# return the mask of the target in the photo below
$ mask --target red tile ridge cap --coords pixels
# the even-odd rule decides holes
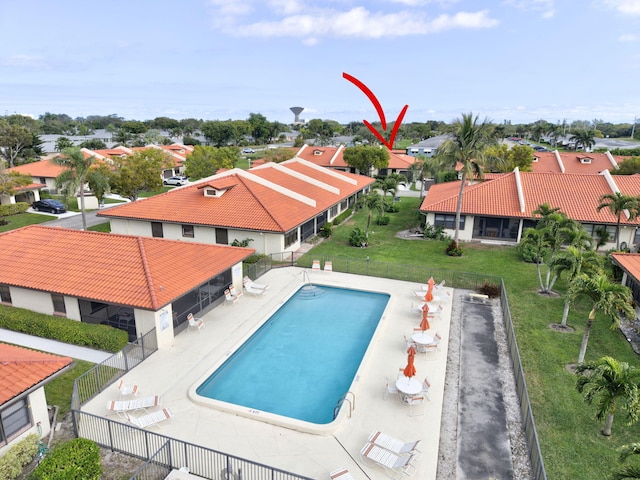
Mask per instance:
[[[251,172],[236,168],[224,173],[228,174],[235,173],[239,178],[243,178],[252,181],[261,185],[307,205],[316,208],[316,201],[313,199],[298,193],[285,187],[278,185],[259,176]]]
[[[263,170],[267,168],[275,169],[280,172],[298,179],[310,184],[318,187],[337,195],[341,194],[339,188],[333,186],[325,183],[320,180],[308,176],[304,174],[288,168],[280,163],[270,162],[261,166],[259,170]]]
[[[146,252],[144,246],[142,237],[137,237],[137,241],[140,253],[141,261],[142,261],[144,274],[146,279],[150,296],[152,306],[155,311],[159,310],[160,306],[154,291],[154,286],[146,256]],[[162,288],[162,286],[159,287]]]
[[[285,165],[289,163],[299,163],[303,165],[313,169],[324,174],[330,175],[334,178],[341,180],[352,185],[357,185],[358,181],[354,178],[348,177],[340,172],[330,168],[322,167],[314,163],[304,159],[295,157],[291,159],[280,163]]]

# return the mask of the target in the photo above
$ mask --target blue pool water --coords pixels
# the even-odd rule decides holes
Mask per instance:
[[[334,408],[339,400],[349,389],[389,299],[390,295],[331,287],[306,285],[299,290],[215,372],[197,388],[196,393],[205,397],[317,424],[326,424],[334,421]]]

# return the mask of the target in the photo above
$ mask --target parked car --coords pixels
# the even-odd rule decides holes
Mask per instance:
[[[242,151],[242,153],[246,154],[250,154],[255,153],[255,150],[251,148],[244,148]]]
[[[164,185],[168,185],[179,186],[188,184],[188,178],[184,176],[175,176],[164,179],[163,183]]]
[[[52,199],[42,199],[32,203],[32,208],[37,211],[43,211],[58,214],[66,212],[66,208],[60,201]]]

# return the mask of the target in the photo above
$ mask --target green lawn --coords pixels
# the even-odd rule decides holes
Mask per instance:
[[[349,247],[347,239],[354,226],[366,227],[366,212],[360,212],[342,225],[335,228],[333,236],[313,248],[299,263],[310,265],[313,258],[345,256],[411,265],[424,265],[432,268],[481,273],[502,276],[505,282],[540,442],[548,479],[604,479],[618,466],[616,448],[626,443],[637,441],[640,436],[640,425],[626,427],[621,412],[614,419],[613,436],[607,439],[598,434],[604,423],[595,418],[595,407],[587,405],[575,389],[575,376],[564,367],[568,364],[576,362],[588,312],[588,305],[580,305],[570,313],[569,324],[575,328],[574,333],[559,333],[548,328],[548,324],[561,321],[563,300],[560,296],[553,298],[539,295],[535,266],[521,261],[516,247],[501,247],[476,244],[463,244],[464,256],[460,258],[449,257],[444,254],[446,243],[427,240],[406,240],[395,237],[396,232],[415,226],[419,220],[415,213],[420,199],[403,197],[399,204],[402,211],[391,215],[392,221],[388,226],[378,226],[372,221],[369,248]],[[611,330],[607,320],[598,316],[591,331],[586,360],[594,359],[607,355],[638,366],[638,357],[618,330]],[[564,293],[566,286],[562,280],[556,286],[557,293]]]
[[[110,233],[111,232],[110,227],[110,222],[108,221],[103,223],[101,223],[93,226],[87,227],[87,230],[93,231]]]
[[[59,415],[59,419],[70,411],[71,403],[71,393],[73,390],[73,384],[75,379],[93,367],[94,363],[76,359],[68,370],[45,385],[45,393],[48,404],[60,406]]]
[[[12,215],[2,218],[7,221],[8,221],[8,225],[0,225],[0,233],[5,232],[10,230],[14,230],[25,226],[33,224],[43,223],[55,219],[52,216],[32,213],[24,213],[22,214]]]

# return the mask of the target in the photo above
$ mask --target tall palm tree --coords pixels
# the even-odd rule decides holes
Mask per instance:
[[[599,198],[600,203],[597,208],[598,212],[604,208],[608,208],[611,213],[616,216],[617,221],[616,226],[616,249],[619,250],[620,242],[619,234],[621,221],[621,216],[624,211],[630,221],[636,216],[639,205],[638,199],[632,196],[626,195],[619,192],[603,195]]]
[[[480,124],[477,117],[470,114],[462,114],[462,118],[454,122],[452,137],[444,142],[435,152],[435,157],[439,160],[447,163],[451,168],[455,168],[459,163],[462,167],[461,174],[461,184],[456,209],[454,243],[457,248],[459,240],[459,226],[462,207],[464,190],[467,179],[473,179],[476,175],[479,179],[483,177],[483,166],[486,155],[486,147],[495,143],[493,125],[486,119]]]
[[[366,231],[366,237],[368,241],[369,228],[371,220],[372,212],[376,211],[380,214],[384,213],[385,203],[383,197],[375,191],[372,191],[367,194],[360,197],[357,203],[358,206],[366,208],[368,213]]]
[[[613,480],[618,480],[633,479],[640,480],[640,467],[635,465],[625,465],[612,476]],[[631,455],[640,455],[640,443],[634,443],[630,444],[624,445],[618,449],[620,456],[619,458],[620,462],[625,462]]]
[[[613,421],[618,405],[627,412],[627,425],[635,423],[640,417],[640,388],[638,384],[640,380],[640,370],[624,362],[619,362],[608,355],[595,361],[579,365],[576,370],[579,375],[576,386],[579,392],[584,394],[584,399],[589,405],[595,401],[597,407],[596,418],[601,421],[606,415],[606,421],[601,433],[606,436],[610,436]]]
[[[590,129],[584,129],[576,130],[572,135],[569,140],[575,142],[575,146],[576,150],[581,147],[584,148],[585,151],[592,148],[595,144],[595,131]]]
[[[80,201],[80,207],[82,216],[83,230],[87,230],[85,208],[84,186],[93,164],[95,160],[94,156],[86,158],[79,147],[75,147],[63,149],[63,155],[54,157],[54,162],[59,165],[66,167],[66,170],[56,177],[56,184],[57,188],[62,188],[64,194],[68,197],[75,196],[79,191]]]
[[[631,304],[632,298],[630,289],[623,285],[610,281],[606,275],[600,274],[590,276],[582,273],[571,282],[569,293],[572,305],[580,297],[586,297],[592,301],[592,305],[585,328],[577,364],[583,363],[588,342],[591,327],[597,312],[600,311],[612,321],[611,329],[619,328],[619,318],[620,312],[629,318],[635,318],[635,311]]]

